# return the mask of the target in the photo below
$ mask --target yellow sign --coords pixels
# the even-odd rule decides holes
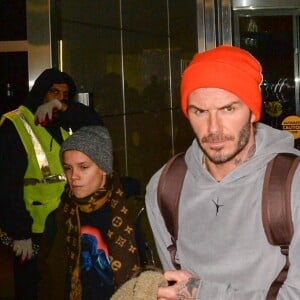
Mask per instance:
[[[295,115],[293,115],[286,117],[282,122],[282,129],[290,132],[294,135],[294,139],[296,139],[300,138],[300,117]]]
[[[278,101],[271,101],[266,104],[266,110],[267,114],[268,114],[272,117],[278,117],[282,114],[283,110],[282,104]]]

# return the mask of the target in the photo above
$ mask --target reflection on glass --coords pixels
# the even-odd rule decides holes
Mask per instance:
[[[181,75],[180,62],[189,61],[197,50],[196,0],[175,0],[171,1],[163,0],[107,0],[76,2],[69,0],[59,0],[59,10],[61,18],[58,22],[61,29],[57,40],[62,40],[63,46],[63,62],[64,70],[72,75],[81,92],[92,94],[94,107],[101,116],[112,135],[118,169],[122,174],[138,178],[144,188],[149,179],[150,175],[167,160],[174,150],[174,145],[179,145],[184,149],[190,133],[180,124],[184,118],[176,118],[176,124],[172,122],[172,115],[178,114],[180,100],[179,93],[179,84]],[[174,125],[178,128],[174,136]]]
[[[264,79],[261,85],[263,96],[263,101],[262,122],[266,123],[278,129],[282,129],[282,121],[288,116],[296,114],[295,96],[296,94],[295,87],[294,54],[294,25],[292,15],[266,15],[255,15],[255,11],[253,13],[238,17],[239,35],[236,39],[236,43],[239,43],[241,47],[251,52],[260,62],[262,66]]]

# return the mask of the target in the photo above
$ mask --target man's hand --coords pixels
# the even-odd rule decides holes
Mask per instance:
[[[30,239],[22,240],[14,240],[12,244],[12,248],[15,253],[16,256],[21,256],[21,261],[27,260],[31,259],[33,255],[33,250],[31,237]]]
[[[52,121],[54,115],[57,110],[61,110],[63,106],[62,102],[56,99],[54,99],[39,106],[36,111],[35,116],[35,123],[36,125],[41,124],[42,126],[46,126],[48,123]]]
[[[166,287],[160,287],[158,291],[157,300],[179,300],[192,299],[196,299],[197,293],[199,288],[200,280],[199,278],[194,276],[190,273],[186,271],[182,270],[176,271],[167,271],[164,273],[164,277],[168,282],[173,283]]]

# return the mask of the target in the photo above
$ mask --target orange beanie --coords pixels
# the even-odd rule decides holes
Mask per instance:
[[[247,51],[234,46],[223,45],[202,53],[196,53],[190,64],[184,71],[181,82],[181,105],[183,113],[188,117],[187,108],[188,110],[188,97],[193,90],[200,88],[207,88],[212,87],[226,90],[234,94],[244,102],[254,114],[257,122],[261,115],[262,99],[260,85],[262,80],[261,67],[260,63]]]

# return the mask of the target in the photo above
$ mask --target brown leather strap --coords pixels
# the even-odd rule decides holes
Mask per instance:
[[[289,266],[288,251],[289,253],[289,245],[293,235],[293,228],[290,197],[291,185],[294,173],[299,163],[300,157],[288,154],[279,154],[269,162],[266,170],[263,188],[262,207],[262,220],[266,236],[270,244],[280,246],[282,254],[286,256],[286,264],[273,282],[270,288],[266,299],[269,300],[276,299],[278,293],[281,286],[286,279]]]
[[[289,260],[287,255],[286,257],[286,262],[284,266],[280,272],[277,277],[272,283],[270,287],[267,295],[266,300],[276,300],[277,298],[278,293],[281,287],[285,280],[286,280],[289,267]]]
[[[158,185],[157,194],[157,198],[159,207],[162,215],[165,221],[166,226],[168,230],[171,235],[171,240],[172,244],[168,247],[171,257],[173,263],[175,268],[179,269],[180,265],[175,261],[176,253],[176,243],[178,235],[178,208],[181,191],[187,168],[184,158],[184,153],[179,153],[172,157],[166,164],[161,174]]]
[[[281,286],[286,279],[289,266],[289,261],[288,256],[289,246],[293,233],[293,226],[291,214],[291,204],[290,197],[291,185],[294,173],[300,161],[300,157],[288,154],[279,154],[269,162],[266,170],[263,188],[262,199],[262,220],[264,228],[268,241],[274,245],[280,246],[282,254],[286,256],[286,264],[273,282],[270,288],[266,300],[275,300]],[[162,172],[158,185],[157,197],[159,206],[167,228],[172,236],[172,243],[168,248],[173,263],[176,268],[180,268],[179,264],[175,262],[176,250],[176,245],[178,230],[178,208],[181,191],[187,167],[184,160],[184,153],[179,153],[168,161]]]

